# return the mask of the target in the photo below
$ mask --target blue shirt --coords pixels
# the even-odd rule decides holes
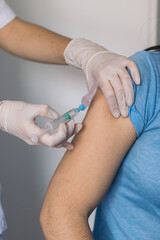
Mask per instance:
[[[133,82],[135,95],[135,101],[133,106],[129,110],[129,117],[134,126],[137,133],[137,139],[125,157],[108,191],[103,198],[98,206],[97,210],[93,235],[95,240],[160,240],[160,52],[151,52],[143,51],[135,54],[130,58],[138,65],[141,76],[141,86],[136,86]]]

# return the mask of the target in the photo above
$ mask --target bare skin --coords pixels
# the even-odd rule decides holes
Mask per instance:
[[[71,40],[71,39],[65,37],[39,26],[29,23],[23,21],[18,18],[16,18],[0,30],[0,47],[14,55],[27,59],[40,62],[54,64],[65,64],[63,53],[66,47]]]
[[[108,189],[124,157],[136,139],[136,132],[129,118],[120,118],[116,120],[111,114],[104,97],[100,91],[98,91],[84,121],[84,129],[74,138],[73,143],[76,146],[72,152],[67,151],[59,165],[51,181],[44,200],[40,219],[45,238],[48,240],[56,239],[57,240],[63,240],[65,235],[65,240],[94,240],[88,223],[88,218],[92,212],[96,207]]]

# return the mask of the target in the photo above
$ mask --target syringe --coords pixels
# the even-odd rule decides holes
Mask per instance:
[[[52,133],[59,127],[60,123],[66,123],[78,114],[78,110],[77,108],[73,108],[73,109],[60,116],[60,117],[50,122],[47,122],[39,135],[32,135],[31,138],[32,142],[37,143],[40,136],[47,132],[50,133]]]
[[[45,133],[52,133],[59,127],[60,123],[66,123],[77,115],[80,111],[84,111],[89,105],[95,93],[96,87],[97,89],[98,83],[96,82],[94,82],[91,88],[88,93],[84,96],[82,98],[81,103],[82,103],[78,108],[74,108],[62,115],[58,118],[50,122],[48,122],[46,123],[44,128],[42,128],[41,133],[37,135],[33,134],[31,137],[32,142],[37,143],[40,136],[41,136]]]

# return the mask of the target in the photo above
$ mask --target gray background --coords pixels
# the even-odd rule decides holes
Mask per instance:
[[[47,0],[43,1],[35,0],[7,0],[20,18],[40,25],[59,33],[73,38],[80,37],[84,37],[92,40],[115,52],[128,56],[149,46],[156,44],[156,39],[160,37],[157,33],[157,14],[158,4],[156,0],[118,0],[87,0],[69,0],[65,1],[61,0]],[[6,238],[10,240],[39,240],[44,239],[41,230],[39,222],[39,215],[45,192],[50,179],[54,172],[65,151],[62,149],[54,149],[43,147],[32,147],[27,145],[15,137],[2,132],[0,132],[0,154],[1,158],[0,165],[0,178],[3,189],[3,204],[5,211],[8,227],[6,234]],[[24,101],[32,103],[47,103],[61,113],[79,105],[82,96],[87,92],[84,74],[80,70],[66,66],[54,66],[31,62],[19,59],[0,50],[0,76],[1,80],[0,95],[0,100],[6,99]],[[90,218],[90,226],[93,228],[94,212]],[[82,120],[85,115],[81,115],[78,120]]]

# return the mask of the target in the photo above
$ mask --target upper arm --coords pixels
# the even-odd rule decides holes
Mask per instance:
[[[136,138],[136,132],[129,118],[124,118],[114,119],[110,112],[103,94],[102,94],[99,89],[90,107],[83,123],[84,127],[77,136],[76,135],[72,143],[76,146],[73,151],[67,151],[59,165],[52,179],[45,198],[44,204],[54,204],[63,208],[75,210],[87,217],[92,212],[108,189],[118,168],[127,152],[132,145]]]

